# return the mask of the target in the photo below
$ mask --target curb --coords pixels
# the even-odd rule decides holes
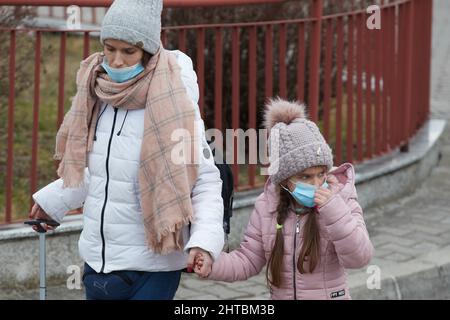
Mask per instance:
[[[383,266],[379,266],[380,283],[379,288],[368,289],[368,285],[374,285],[374,271],[356,273],[348,276],[348,280],[351,295],[354,300],[401,300],[450,299],[450,292],[448,288],[450,287],[450,245],[414,259],[407,262],[391,264]]]

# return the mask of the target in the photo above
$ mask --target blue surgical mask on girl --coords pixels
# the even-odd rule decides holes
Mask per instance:
[[[316,186],[300,182],[297,182],[294,191],[292,192],[288,189],[283,186],[282,187],[291,194],[298,203],[306,207],[307,207],[311,208],[315,206],[314,199],[315,192],[318,188]],[[322,185],[323,188],[327,188],[328,186],[327,182],[325,181]]]
[[[144,67],[143,66],[140,62],[133,66],[121,68],[113,68],[109,66],[105,58],[101,66],[105,69],[105,70],[112,81],[119,83],[125,82],[135,77],[143,71],[144,71]]]

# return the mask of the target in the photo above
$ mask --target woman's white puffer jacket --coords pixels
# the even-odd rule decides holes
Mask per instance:
[[[144,127],[144,109],[127,110],[104,104],[99,115],[93,148],[88,157],[88,165],[85,171],[85,181],[83,186],[78,188],[62,188],[63,182],[60,178],[33,194],[33,199],[56,221],[61,222],[65,214],[69,211],[83,206],[83,229],[79,241],[79,251],[82,259],[97,272],[108,273],[117,270],[166,271],[180,270],[186,267],[188,249],[195,247],[199,247],[210,252],[214,260],[220,254],[224,243],[223,218],[223,202],[221,196],[222,181],[212,156],[204,157],[212,153],[206,141],[204,125],[197,105],[199,94],[196,75],[190,57],[177,50],[169,52],[176,55],[180,66],[182,79],[189,95],[196,105],[202,144],[199,168],[199,175],[191,195],[195,221],[191,225],[183,227],[183,234],[185,246],[184,251],[174,252],[167,255],[160,255],[153,252],[148,248],[144,229],[142,213],[139,201],[139,184],[138,179],[140,151]]]

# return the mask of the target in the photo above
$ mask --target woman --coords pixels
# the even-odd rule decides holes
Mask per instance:
[[[67,211],[84,206],[84,226],[79,242],[79,252],[86,264],[83,278],[87,299],[172,299],[177,289],[182,268],[192,269],[195,255],[206,256],[208,266],[196,272],[201,276],[219,254],[223,246],[221,180],[207,143],[198,107],[198,87],[190,58],[179,51],[167,51],[160,44],[162,0],[116,0],[108,11],[103,21],[100,36],[104,49],[104,53],[95,53],[82,62],[77,75],[77,93],[57,135],[55,159],[61,160],[58,170],[59,179],[32,195],[35,202],[29,218],[50,218],[60,222]],[[175,156],[180,145],[187,151],[181,161]],[[179,142],[177,133],[181,130],[188,138]]]

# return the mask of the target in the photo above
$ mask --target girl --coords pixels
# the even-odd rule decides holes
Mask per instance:
[[[270,131],[269,146],[274,142],[276,132],[277,138],[279,157],[272,161],[269,170],[270,175],[262,194],[258,197],[243,239],[239,248],[228,254],[223,252],[213,266],[207,279],[220,280],[230,282],[247,279],[259,273],[267,264],[266,275],[272,299],[350,299],[349,289],[346,280],[345,268],[361,268],[368,264],[373,254],[373,248],[363,219],[362,210],[357,201],[355,185],[355,174],[353,165],[346,163],[329,172],[332,167],[332,153],[315,123],[306,119],[303,105],[280,100],[270,101],[265,114],[265,125]],[[196,259],[196,268],[203,267],[202,258]]]
[[[103,20],[100,37],[105,52],[93,54],[83,61],[77,75],[77,93],[57,135],[55,159],[61,160],[58,170],[59,179],[33,194],[35,202],[29,218],[62,220],[66,212],[83,206],[83,229],[79,242],[79,253],[86,264],[83,277],[87,299],[172,299],[177,289],[182,269],[192,267],[195,256],[200,252],[206,260],[206,269],[219,254],[224,244],[222,221],[223,211],[220,176],[212,157],[202,156],[210,153],[198,107],[198,87],[190,58],[179,51],[166,51],[160,43],[163,0],[115,0]],[[178,128],[188,133],[192,139],[186,145],[195,149],[190,155],[199,157],[183,162],[174,162],[172,151],[179,144],[172,140],[172,135]]]

